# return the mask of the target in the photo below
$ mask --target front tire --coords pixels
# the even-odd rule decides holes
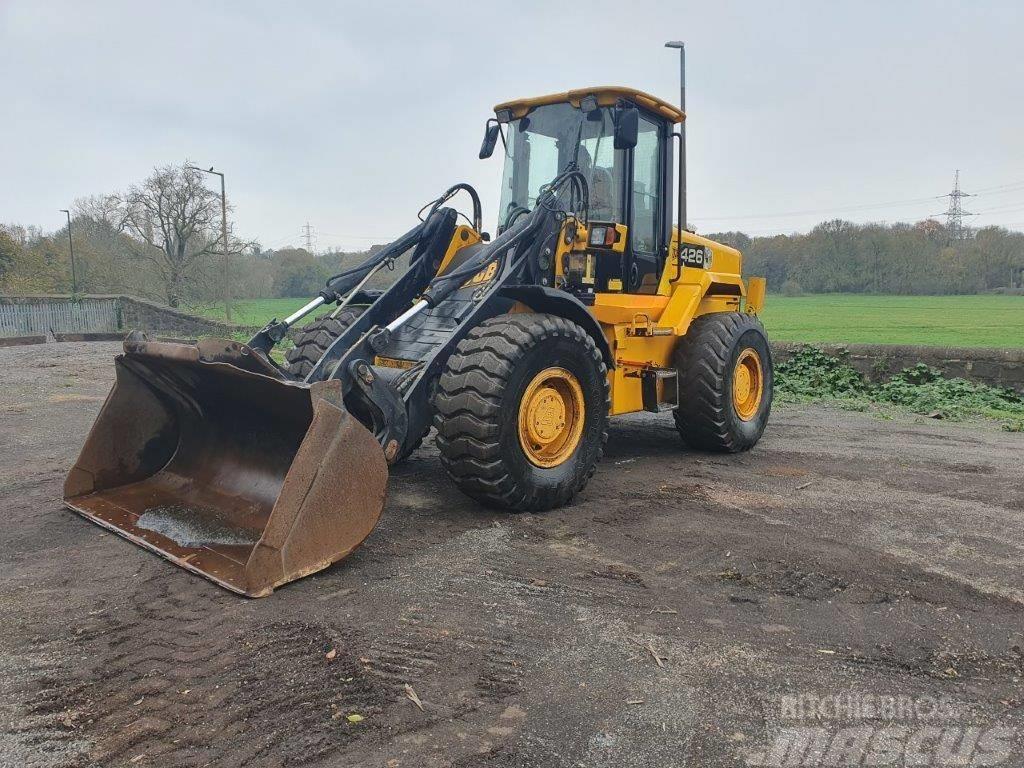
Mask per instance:
[[[497,316],[484,322],[470,332],[447,361],[435,398],[437,443],[445,470],[463,492],[485,505],[517,511],[543,511],[569,503],[592,477],[606,442],[610,402],[606,366],[592,338],[581,327],[561,317],[545,314],[520,313]]]
[[[335,318],[330,313],[320,316],[298,330],[295,340],[295,346],[286,352],[285,356],[288,372],[299,379],[304,379],[312,370],[329,347],[355,322],[365,309],[364,307],[349,307],[339,312]]]
[[[748,450],[758,442],[767,424],[773,397],[773,363],[767,338],[759,319],[746,313],[728,312],[700,316],[692,322],[687,333],[679,342],[676,349],[676,364],[679,380],[679,406],[674,412],[677,429],[684,442],[694,448],[718,452],[736,452]]]

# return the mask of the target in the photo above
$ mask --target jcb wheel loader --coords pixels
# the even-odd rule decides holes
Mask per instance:
[[[672,410],[682,440],[695,448],[729,452],[750,449],[765,429],[772,400],[772,358],[758,315],[764,300],[764,279],[742,280],[740,252],[686,230],[680,172],[680,226],[672,227],[673,130],[685,119],[679,108],[628,87],[598,87],[499,104],[486,126],[480,158],[490,156],[500,140],[505,151],[499,222],[494,240],[483,232],[480,199],[470,186],[458,183],[421,211],[421,223],[359,265],[334,276],[319,295],[291,317],[270,322],[246,344],[217,339],[188,344],[153,341],[133,331],[116,361],[117,380],[65,485],[65,503],[90,519],[236,592],[262,597],[281,584],[319,570],[354,550],[372,530],[383,506],[388,466],[413,451],[433,424],[443,467],[462,491],[484,504],[517,511],[550,509],[568,503],[587,483],[602,456],[611,415]],[[269,353],[299,319],[331,304],[335,308],[303,328],[282,366]],[[402,259],[409,267],[383,292],[366,289],[372,275]],[[469,194],[474,214],[464,218],[446,203],[459,192]]]

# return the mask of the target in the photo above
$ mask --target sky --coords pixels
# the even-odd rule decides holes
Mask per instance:
[[[82,196],[123,191],[158,166],[189,161],[224,172],[237,234],[271,249],[302,244],[302,226],[313,227],[316,248],[362,249],[408,230],[422,204],[459,180],[473,184],[483,197],[486,228],[493,230],[502,160],[476,158],[485,122],[498,101],[594,85],[623,84],[678,102],[678,53],[662,46],[670,38],[687,42],[688,219],[701,232],[740,230],[756,235],[807,230],[822,219],[912,222],[943,211],[958,168],[973,224],[1024,228],[1024,6],[1019,2],[857,1],[692,2],[685,0],[400,3],[388,2],[151,2],[0,0],[0,221],[58,229],[67,206]]]

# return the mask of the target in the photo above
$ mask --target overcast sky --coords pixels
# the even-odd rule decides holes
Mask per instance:
[[[499,100],[601,84],[627,84],[675,102],[678,98],[677,53],[661,47],[668,38],[687,42],[690,219],[700,232],[740,229],[752,234],[805,230],[821,219],[916,220],[945,209],[945,200],[921,200],[949,191],[957,167],[965,190],[980,192],[964,207],[984,213],[971,222],[1024,228],[1024,7],[1021,2],[622,2],[391,3],[387,2],[141,2],[0,0],[0,220],[57,229],[61,209],[80,196],[123,190],[156,166],[189,160],[224,171],[239,233],[272,248],[301,243],[300,228],[308,221],[317,233],[317,247],[361,248],[407,230],[420,206],[455,181],[469,181],[482,192],[487,228],[493,227],[501,160],[476,159],[485,119]]]

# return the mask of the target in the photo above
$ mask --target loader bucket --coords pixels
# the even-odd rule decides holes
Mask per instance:
[[[115,383],[64,486],[65,504],[89,519],[230,590],[253,597],[265,596],[279,585],[320,570],[351,553],[373,529],[383,506],[388,469],[381,449],[373,435],[344,408],[340,382],[333,380],[310,385],[289,381],[244,345],[220,339],[187,344],[150,341],[135,333],[125,341],[125,354],[117,357]]]

